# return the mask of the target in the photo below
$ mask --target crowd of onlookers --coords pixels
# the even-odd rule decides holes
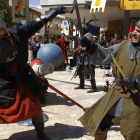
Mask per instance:
[[[43,35],[45,36],[42,36],[40,32],[37,32],[36,34],[32,36],[29,40],[28,55],[28,63],[31,63],[32,60],[36,58],[37,58],[37,53],[40,47],[42,47],[42,45],[44,45],[48,43],[52,43],[57,45],[62,49],[64,56],[64,57],[63,61],[62,66],[68,65],[68,51],[70,48],[70,38],[63,33],[60,35],[55,35],[57,34],[46,32],[48,33]],[[93,37],[93,42],[96,43],[100,44],[102,47],[106,48],[119,43],[123,40],[127,40],[131,39],[131,33],[128,33],[130,34],[124,36],[124,39],[118,37],[120,36],[116,33],[115,32],[114,36],[107,36],[102,33],[101,32],[98,38],[97,37]],[[102,69],[102,66],[101,67]]]
[[[48,43],[52,43],[58,45],[62,50],[64,55],[64,59],[62,65],[62,66],[68,64],[68,51],[70,47],[69,46],[70,43],[69,38],[67,35],[66,37],[64,33],[63,33],[60,35],[56,35],[53,33],[50,34],[48,31],[46,35],[45,33],[43,37],[40,32],[38,32],[30,38],[28,44],[29,44],[28,47],[28,63],[31,63],[32,60],[37,58],[37,53],[40,47],[42,47],[42,45],[44,45]]]
[[[124,40],[130,40],[132,36],[132,33],[128,33],[130,34],[124,36],[124,39],[120,37],[119,37],[118,33],[116,33],[112,36],[107,36],[102,34],[104,33],[100,33],[99,38],[95,37],[93,39],[94,43],[99,43],[101,46],[106,48],[119,43]]]
[[[112,46],[121,42],[124,40],[131,40],[132,36],[132,33],[128,33],[130,34],[124,36],[124,39],[120,38],[119,37],[118,33],[116,33],[112,36],[107,36],[102,33],[100,33],[99,38],[95,37],[93,38],[93,42],[96,43],[100,44],[103,48],[106,48]],[[105,64],[107,65],[104,65],[104,68],[107,68],[107,69],[110,68],[109,64]],[[100,68],[103,68],[103,66],[101,65],[100,64]]]

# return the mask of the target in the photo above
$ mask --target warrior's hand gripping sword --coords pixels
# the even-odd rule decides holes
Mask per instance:
[[[109,49],[109,52],[112,57],[113,61],[116,65],[123,78],[126,78],[127,77],[122,69],[116,59],[114,55],[113,54],[111,49]],[[136,95],[139,93],[136,89],[130,89],[130,91]],[[129,90],[126,88],[125,86],[125,90]],[[140,99],[140,97],[138,95],[137,97]]]

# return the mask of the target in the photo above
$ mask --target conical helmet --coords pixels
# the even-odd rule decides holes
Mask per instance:
[[[8,36],[10,36],[10,35],[6,27],[6,23],[1,19],[0,20],[0,29],[3,28],[5,28],[7,32]]]
[[[0,28],[6,28],[6,24],[1,18],[0,21]]]

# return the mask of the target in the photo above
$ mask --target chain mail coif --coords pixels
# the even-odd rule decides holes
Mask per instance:
[[[139,59],[140,57],[140,46],[136,47],[130,42],[132,41],[129,41],[126,49],[127,54],[130,59],[134,60],[135,59]]]

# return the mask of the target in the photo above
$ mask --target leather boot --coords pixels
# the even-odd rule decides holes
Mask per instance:
[[[79,76],[80,78],[80,85],[79,86],[74,88],[75,89],[84,89],[84,76]]]
[[[34,126],[36,131],[37,131],[37,137],[41,140],[50,140],[48,136],[44,133],[44,124],[42,115],[38,116],[32,118],[32,122]]]
[[[93,80],[89,81],[91,82],[91,86],[92,88],[88,91],[86,92],[89,93],[97,92],[96,82],[94,78]]]
[[[107,132],[109,131],[110,127],[105,130],[106,131],[101,131],[100,127],[98,127],[95,133],[95,140],[106,140],[107,138]]]

